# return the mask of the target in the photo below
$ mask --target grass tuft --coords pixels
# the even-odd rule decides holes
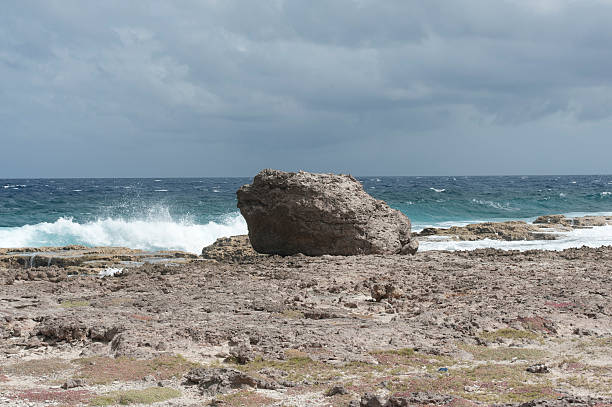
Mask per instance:
[[[517,340],[522,339],[533,340],[537,340],[541,338],[541,336],[534,332],[509,328],[504,328],[495,331],[489,332],[484,332],[479,335],[482,338],[487,340],[492,341],[499,339],[512,339]]]
[[[65,300],[67,301],[63,301],[60,305],[60,307],[65,308],[72,308],[85,307],[90,306],[90,302],[86,300]]]
[[[181,396],[181,392],[175,389],[164,387],[153,387],[141,390],[134,390],[118,391],[112,392],[96,397],[90,401],[89,405],[93,406],[128,405],[133,404],[150,404],[164,401]]]
[[[159,380],[164,380],[172,378],[180,377],[189,370],[200,365],[186,359],[180,355],[166,355],[151,359],[142,360],[122,357],[118,358],[99,357],[85,358],[74,361],[81,366],[76,377],[87,379],[89,382],[99,384],[109,383],[116,380],[123,381],[138,381],[143,379],[148,376],[152,376]]]

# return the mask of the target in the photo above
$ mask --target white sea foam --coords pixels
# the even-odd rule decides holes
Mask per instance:
[[[430,190],[432,190],[438,193],[444,192],[446,190],[444,189],[438,189],[431,187]]]
[[[476,199],[472,199],[472,203],[479,205],[488,206],[497,209],[509,211],[517,211],[521,209],[513,207],[508,203],[501,203],[493,201]]]
[[[71,218],[61,218],[52,223],[42,223],[18,227],[0,228],[0,247],[6,248],[25,247],[60,246],[72,244],[82,244],[90,246],[123,246],[137,249],[154,250],[171,249],[188,251],[194,253],[200,253],[203,247],[212,243],[219,237],[242,234],[246,234],[248,230],[244,218],[237,213],[228,217],[219,223],[196,224],[187,220],[177,221],[168,216],[150,216],[145,219],[124,219],[106,218],[82,224],[76,222]]]
[[[443,237],[439,237],[435,239],[420,241],[419,251],[442,250],[472,250],[482,248],[493,248],[507,250],[518,250],[522,251],[536,249],[560,251],[565,249],[585,246],[590,247],[596,247],[612,245],[612,225],[590,228],[588,229],[577,229],[570,232],[558,233],[561,237],[556,240],[512,241],[500,241],[487,239],[476,241],[454,241]]]

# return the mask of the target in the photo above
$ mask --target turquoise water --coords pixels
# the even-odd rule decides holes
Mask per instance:
[[[236,209],[235,191],[242,185],[250,182],[251,178],[182,178],[171,179],[0,179],[0,247],[53,246],[72,244],[124,246],[147,249],[177,249],[197,252],[220,236],[247,233],[246,224]],[[489,220],[532,219],[539,215],[557,213],[572,213],[583,214],[612,212],[612,176],[415,177],[358,177],[367,192],[407,214],[416,230],[428,226],[444,226]]]

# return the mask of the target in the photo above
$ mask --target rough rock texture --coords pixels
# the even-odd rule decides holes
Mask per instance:
[[[550,233],[544,233],[540,227],[521,221],[510,221],[501,223],[487,222],[467,225],[462,227],[456,226],[447,229],[435,228],[424,228],[417,236],[451,236],[459,240],[473,241],[476,240],[488,239],[512,241],[523,240],[554,240],[556,236]]]
[[[128,267],[123,273],[102,278],[82,273],[63,280],[19,279],[3,286],[3,274],[19,271],[0,267],[0,407],[77,405],[76,401],[64,397],[82,397],[78,405],[95,405],[93,398],[117,391],[140,391],[161,382],[164,388],[181,391],[181,396],[154,404],[159,407],[206,406],[214,398],[225,407],[254,406],[359,406],[364,392],[377,395],[364,401],[391,406],[612,406],[612,273],[612,247],[584,248],[559,251],[506,251],[487,249],[461,252],[425,251],[412,256],[382,255],[354,256],[255,256],[246,263],[198,261],[170,266],[155,264]],[[540,364],[547,366],[550,373],[530,373],[528,367]],[[82,378],[82,387],[59,389],[63,383],[70,387]],[[19,268],[37,273],[50,267]],[[335,387],[345,388],[347,395],[334,389],[333,396],[326,395]],[[205,370],[190,374],[197,367]]]
[[[206,394],[213,395],[221,393],[226,393],[233,389],[251,388],[274,389],[278,388],[277,384],[258,379],[238,370],[229,368],[196,368],[189,372],[185,377],[191,383],[197,384],[201,392]]]
[[[365,192],[361,184],[350,175],[316,174],[304,172],[291,173],[267,169],[256,175],[252,184],[241,187],[237,192],[238,206],[248,225],[251,244],[257,252],[270,254],[289,255],[300,253],[317,256],[326,254],[339,255],[378,254],[414,254],[419,246],[410,236],[411,225],[409,219],[399,211],[390,208],[385,202],[375,199]]]
[[[571,228],[589,228],[597,226],[603,226],[612,224],[612,216],[588,216],[572,218],[567,218],[563,215],[545,215],[537,218],[533,224],[540,225],[544,224],[559,228],[561,226]]]
[[[231,263],[243,261],[256,256],[262,256],[253,249],[249,240],[248,235],[239,235],[235,236],[218,238],[212,245],[204,247],[202,251],[202,258]]]

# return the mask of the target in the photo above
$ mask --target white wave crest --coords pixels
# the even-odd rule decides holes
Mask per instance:
[[[135,219],[122,219],[106,218],[82,224],[74,222],[72,218],[61,218],[52,223],[43,222],[38,224],[7,228],[0,228],[0,247],[6,248],[27,247],[60,246],[75,244],[81,244],[89,246],[122,246],[136,249],[151,250],[181,250],[199,254],[202,248],[214,242],[217,238],[247,233],[247,226],[243,217],[238,213],[227,216],[222,223],[195,224],[186,220],[177,222],[168,217],[162,217],[158,219],[147,218],[143,220]]]
[[[476,199],[472,199],[472,203],[478,205],[489,206],[493,208],[508,211],[516,211],[520,209],[512,207],[508,202],[504,204],[493,201],[484,200]]]
[[[443,189],[438,189],[431,187],[430,190],[432,190],[438,193],[444,192],[445,191],[444,187]]]

